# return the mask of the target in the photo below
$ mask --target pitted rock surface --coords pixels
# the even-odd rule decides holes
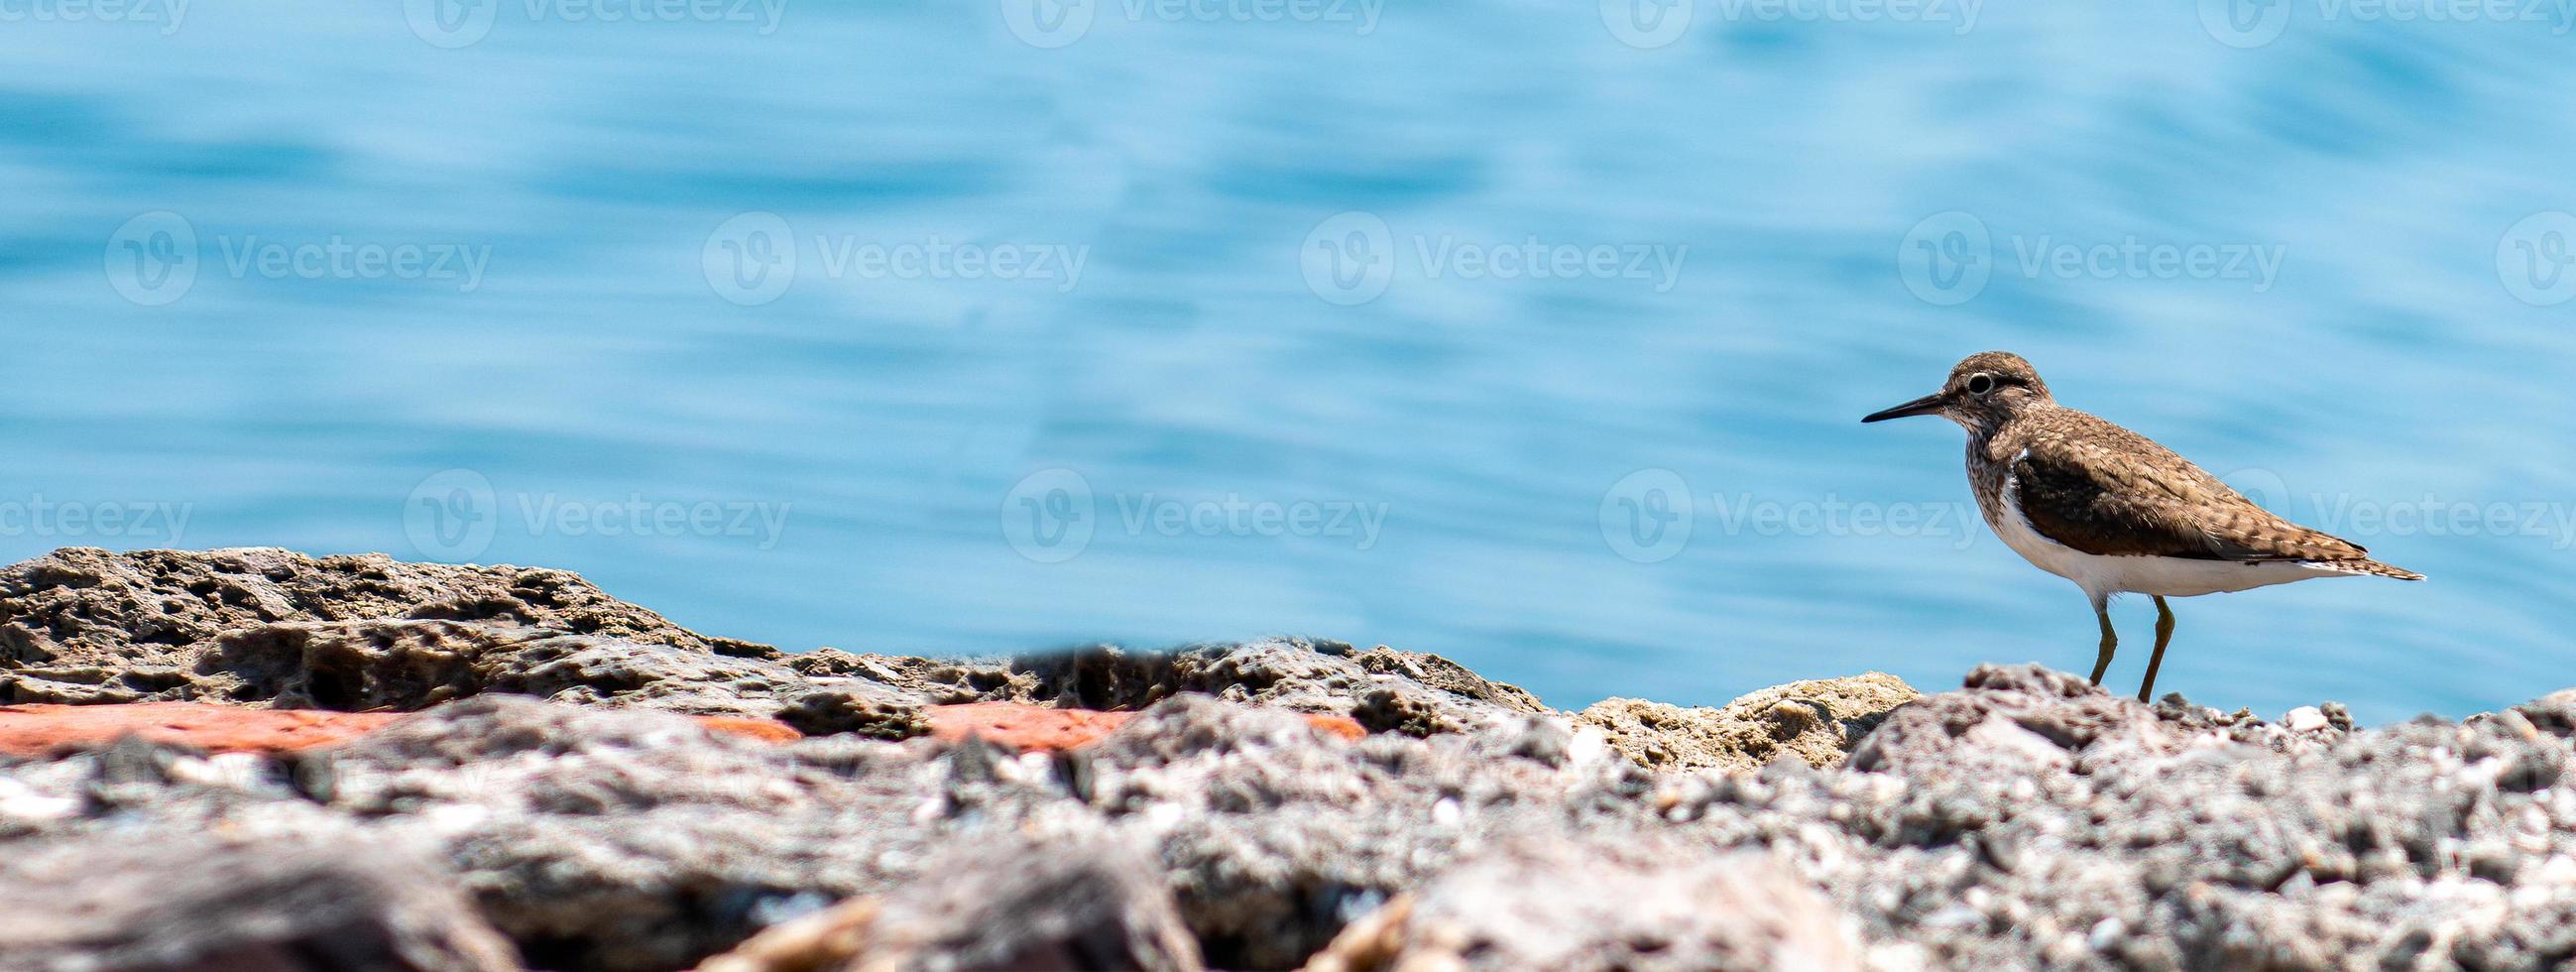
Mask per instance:
[[[666,970],[722,956],[782,972],[801,954],[929,965],[1083,956],[1117,964],[1249,969],[1376,966],[1625,968],[1797,962],[1876,969],[2554,968],[2576,962],[2576,692],[2481,716],[2364,728],[2327,703],[2271,721],[2167,698],[2150,707],[2036,666],[1980,666],[1957,688],[1898,705],[1853,741],[1850,715],[1795,685],[1746,706],[1773,744],[1759,772],[1720,769],[1732,755],[1638,761],[1639,746],[1680,753],[1713,737],[1583,721],[1433,656],[1284,639],[1145,654],[1102,648],[997,661],[939,661],[823,651],[781,657],[680,631],[560,575],[251,552],[110,555],[66,550],[0,580],[0,675],[14,691],[110,697],[193,695],[236,706],[418,709],[333,747],[218,753],[137,738],[0,760],[0,879],[27,899],[0,910],[0,966],[154,968],[135,955],[261,957],[349,942],[364,953],[432,955],[429,967]],[[963,703],[1111,710],[1080,748],[1019,751],[978,736],[938,738],[934,707]],[[683,713],[789,715],[827,736],[786,741],[719,732]],[[333,902],[281,915],[201,888],[281,880],[273,900]],[[118,918],[78,939],[43,938],[66,906]],[[210,834],[258,859],[206,869],[213,852],[157,853]],[[519,608],[461,609],[449,585],[498,585]],[[1744,906],[1608,908],[1601,902],[1680,898]],[[1073,894],[1007,895],[1022,876]],[[373,850],[315,859],[314,845]]]

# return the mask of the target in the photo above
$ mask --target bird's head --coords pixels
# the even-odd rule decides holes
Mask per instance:
[[[1918,415],[1940,415],[1972,430],[1996,427],[2023,409],[2052,401],[2047,387],[2030,363],[2017,355],[1999,350],[1973,354],[1956,364],[1940,391],[1863,417],[1864,423]]]

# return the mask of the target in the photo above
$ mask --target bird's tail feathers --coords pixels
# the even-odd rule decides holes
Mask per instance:
[[[2425,575],[2367,558],[2308,561],[2310,566],[2345,573],[2379,576],[2408,581],[2421,581],[2425,579]]]

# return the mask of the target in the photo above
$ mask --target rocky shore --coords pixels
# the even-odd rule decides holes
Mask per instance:
[[[241,550],[115,554],[73,548],[0,571],[0,968],[40,970],[473,970],[1320,969],[2539,969],[2576,961],[2575,693],[2473,718],[2357,729],[2331,704],[2266,721],[2168,699],[2151,707],[2035,666],[1986,666],[1928,697],[1881,673],[1768,688],[1713,709],[1618,698],[1570,713],[1434,655],[1282,639],[1141,653],[1106,647],[971,662],[773,648],[694,633],[560,571]]]

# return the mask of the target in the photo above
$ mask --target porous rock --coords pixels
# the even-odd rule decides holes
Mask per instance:
[[[769,659],[724,655],[697,648],[490,623],[406,620],[267,624],[217,635],[193,667],[208,697],[282,707],[369,711],[415,711],[444,701],[491,692],[530,695],[578,704],[651,708],[698,714],[768,718],[789,700],[813,691],[811,683],[795,670]]]
[[[1229,701],[1290,710],[1350,717],[1371,731],[1402,731],[1410,735],[1478,730],[1549,711],[1523,689],[1487,680],[1443,657],[1386,648],[1357,649],[1346,643],[1280,637],[1232,644],[1198,645],[1164,652],[1130,652],[1111,646],[1014,658],[1011,668],[1028,676],[995,697],[1094,709],[1138,709],[1181,692],[1205,693]],[[1401,712],[1392,722],[1383,714]]]
[[[89,548],[66,548],[0,571],[0,702],[104,703],[195,696],[190,672],[211,640],[226,633],[278,622],[343,622],[396,619],[494,624],[687,649],[692,653],[757,658],[776,657],[774,648],[694,634],[645,609],[617,600],[569,572],[533,568],[407,563],[376,554],[313,557],[273,548],[115,553]]]
[[[1207,966],[1293,969],[1318,955],[1423,957],[1417,964],[1655,962],[1656,944],[1721,965],[1817,926],[1752,907],[1607,914],[1600,900],[1823,897],[1870,969],[2550,968],[2576,961],[2576,693],[2469,719],[2358,728],[2332,703],[2275,723],[2170,697],[2148,706],[2036,666],[1981,666],[1960,687],[1896,707],[1835,767],[1776,757],[1753,773],[1646,767],[1604,743],[1615,736],[1431,656],[1287,639],[1136,654],[1104,649],[986,662],[937,662],[835,652],[768,659],[715,644],[662,664],[626,645],[691,646],[643,631],[574,631],[509,617],[386,612],[361,585],[354,606],[241,607],[302,582],[236,579],[170,629],[155,612],[80,600],[77,578],[46,588],[60,612],[30,614],[21,589],[0,642],[44,649],[0,657],[0,676],[93,699],[251,685],[241,704],[438,704],[333,748],[216,754],[141,739],[0,761],[0,865],[63,847],[158,846],[214,832],[248,844],[414,847],[431,862],[421,884],[467,888],[471,909],[536,967],[569,970],[683,969],[829,908],[870,934],[899,897],[977,894],[1043,862],[979,848],[1040,847],[1135,909],[1163,900]],[[1087,746],[1047,752],[911,734],[907,713],[980,703],[1118,711]],[[675,713],[726,692],[804,713],[831,735],[776,744],[727,735]],[[1025,954],[963,906],[906,917],[905,956]],[[1755,714],[1799,741],[1844,716],[1774,701]],[[1108,877],[1078,849],[1126,847],[1163,897]],[[101,885],[144,896],[157,886],[80,874],[30,886]],[[1377,731],[1355,742],[1318,727],[1313,717],[1353,718]],[[196,669],[226,634],[224,661]],[[552,644],[523,665],[502,655]],[[95,626],[133,626],[123,642]]]
[[[0,702],[95,704],[143,701],[194,701],[349,711],[411,711],[483,693],[527,694],[577,704],[660,709],[706,715],[786,719],[810,732],[848,731],[883,739],[918,733],[928,706],[1015,701],[1064,709],[1135,711],[1188,691],[1353,720],[1371,731],[1464,732],[1546,710],[1525,691],[1487,680],[1440,656],[1290,638],[1137,653],[1106,645],[982,661],[916,659],[824,649],[788,656],[765,646],[693,633],[644,608],[617,600],[568,572],[532,568],[404,563],[379,555],[313,557],[271,548],[116,553],[73,547],[0,570]]]

